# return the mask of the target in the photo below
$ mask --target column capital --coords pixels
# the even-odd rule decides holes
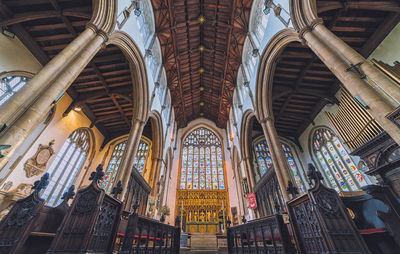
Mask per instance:
[[[132,118],[132,122],[133,124],[138,123],[141,125],[144,125],[145,123],[142,119],[136,118]]]
[[[312,20],[308,25],[302,28],[298,31],[299,37],[302,40],[304,40],[304,34],[308,32],[310,32],[318,25],[322,25],[323,23],[323,19],[319,18],[315,18],[317,19]]]
[[[265,122],[269,121],[273,122],[274,121],[273,117],[269,116],[266,117],[259,121],[261,123],[259,124],[267,123]]]

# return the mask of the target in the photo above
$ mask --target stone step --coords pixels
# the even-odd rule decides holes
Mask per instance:
[[[191,249],[192,251],[199,250],[217,251],[217,239],[215,234],[198,233],[194,233],[192,234],[191,235]]]

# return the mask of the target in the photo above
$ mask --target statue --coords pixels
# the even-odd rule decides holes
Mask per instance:
[[[198,220],[204,222],[205,220],[205,216],[204,211],[201,211],[199,217],[200,220]]]

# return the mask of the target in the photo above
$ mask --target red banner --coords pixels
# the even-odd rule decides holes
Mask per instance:
[[[257,208],[257,204],[256,197],[255,193],[248,193],[247,196],[248,201],[249,205],[250,208],[254,210],[255,209]]]

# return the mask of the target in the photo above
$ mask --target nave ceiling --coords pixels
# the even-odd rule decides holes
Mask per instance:
[[[204,116],[215,122],[220,127],[225,127],[228,119],[234,89],[236,85],[237,72],[242,60],[243,45],[247,34],[252,0],[166,0],[152,0],[153,7],[156,24],[156,33],[161,44],[163,64],[166,70],[168,86],[170,90],[178,126],[183,128],[190,121],[199,117]]]

